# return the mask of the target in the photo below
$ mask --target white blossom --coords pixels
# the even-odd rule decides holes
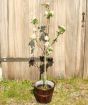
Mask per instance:
[[[62,27],[65,31],[65,26],[61,25],[60,27]]]
[[[35,28],[33,28],[33,32],[36,32],[38,30]]]
[[[53,17],[54,13],[53,11],[45,11],[45,16],[48,16],[50,13]]]
[[[47,47],[49,46],[49,42],[47,42],[49,41],[45,42],[44,46],[45,44],[45,47]]]
[[[45,4],[50,5],[50,3],[48,2]]]
[[[48,51],[49,56],[51,53],[52,55],[52,51]]]
[[[52,51],[53,49],[50,45],[49,49]]]
[[[48,15],[48,11],[45,11],[45,15]]]
[[[36,39],[36,34],[34,32],[31,37],[32,39]]]
[[[49,38],[46,34],[45,39],[46,42],[47,40],[48,42]]]
[[[33,20],[36,19],[37,19],[34,15]]]

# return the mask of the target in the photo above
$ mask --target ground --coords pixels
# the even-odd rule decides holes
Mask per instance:
[[[88,105],[88,79],[83,79],[85,80],[78,78],[74,78],[70,79],[55,79],[56,84],[52,100],[52,102],[46,105]],[[43,105],[38,103],[37,103],[33,95],[32,89],[33,90],[32,82],[30,81],[24,80],[26,81],[21,81],[11,80],[13,81],[7,80],[2,80],[4,81],[0,81],[0,105]]]

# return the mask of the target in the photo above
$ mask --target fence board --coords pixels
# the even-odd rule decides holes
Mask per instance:
[[[66,62],[65,66],[66,72],[66,76],[70,77],[68,76],[74,76],[76,73],[76,62],[77,54],[76,56],[77,52],[77,44],[78,30],[78,25],[80,25],[80,22],[78,22],[79,16],[78,18],[79,14],[79,5],[80,7],[79,3],[80,5],[80,0],[72,0],[74,1],[68,0],[67,4],[66,13],[67,11],[66,16],[67,14],[66,18],[66,22],[67,20],[66,25],[66,30],[67,28],[66,33],[66,42],[65,40],[66,43],[65,44],[66,48],[65,46],[66,50],[65,48],[66,56]]]
[[[88,0],[87,0],[86,7],[87,8],[86,13],[86,27],[85,32],[86,30],[85,34],[86,33],[85,37],[85,41],[84,45],[85,43],[84,56],[84,78],[88,78]]]

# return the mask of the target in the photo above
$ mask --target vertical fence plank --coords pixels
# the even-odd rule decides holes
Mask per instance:
[[[58,40],[53,47],[54,49],[53,48],[54,52],[53,54],[54,58],[54,68],[55,76],[58,77],[64,77],[65,75],[65,32],[64,34],[59,36]],[[54,4],[54,12],[55,12],[54,16],[52,20],[53,20],[52,25],[52,29],[50,29],[55,31],[52,31],[52,34],[54,34],[53,37],[54,39],[57,34],[56,32],[57,30],[59,25],[61,25],[65,27],[66,27],[66,1],[64,0],[55,0],[53,6]]]
[[[88,0],[86,0],[86,9],[87,7],[86,14],[86,27],[85,32],[86,30],[85,34],[86,32],[85,39],[85,44],[84,57],[84,78],[88,78]]]
[[[76,66],[76,75],[82,77],[83,77],[84,71],[84,53],[85,43],[84,45],[85,37],[85,27],[86,29],[85,23],[86,19],[85,21],[86,17],[86,0],[80,0],[79,5],[80,5],[79,8],[78,21],[79,25],[78,23],[78,30],[77,43],[77,53]],[[82,14],[85,13],[84,21],[83,23],[83,18]]]
[[[66,30],[67,28],[66,33],[66,40],[65,38],[66,41],[65,46],[66,60],[66,66],[65,64],[66,68],[65,66],[66,72],[66,76],[69,77],[77,75],[76,74],[76,62],[77,54],[76,56],[77,52],[77,44],[78,30],[78,25],[81,23],[77,22],[80,20],[78,20],[79,12],[80,0],[76,0],[70,1],[72,0],[67,0],[67,2],[66,9],[67,7],[66,12],[67,12],[66,15],[67,15],[66,18]]]
[[[0,0],[0,6],[1,4],[0,9],[1,7],[0,12],[0,33],[1,41],[0,39],[1,45],[1,57],[5,57],[9,56],[8,51],[9,47],[8,42],[8,1],[6,0]],[[2,63],[2,66],[3,70],[2,68],[3,72],[3,76],[6,78],[8,78],[8,63]]]

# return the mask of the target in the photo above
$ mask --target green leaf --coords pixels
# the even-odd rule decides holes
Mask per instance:
[[[31,23],[35,25],[36,24],[38,24],[38,20],[39,19],[36,18],[32,19]]]
[[[58,35],[62,34],[66,31],[65,30],[62,26],[58,26],[58,32],[57,30]]]
[[[52,17],[53,17],[53,13],[52,12],[54,11],[49,11],[51,10],[47,11],[47,14],[45,14],[46,18],[49,19]]]
[[[53,48],[52,47],[48,47],[46,53],[47,57],[48,56],[53,52]]]

